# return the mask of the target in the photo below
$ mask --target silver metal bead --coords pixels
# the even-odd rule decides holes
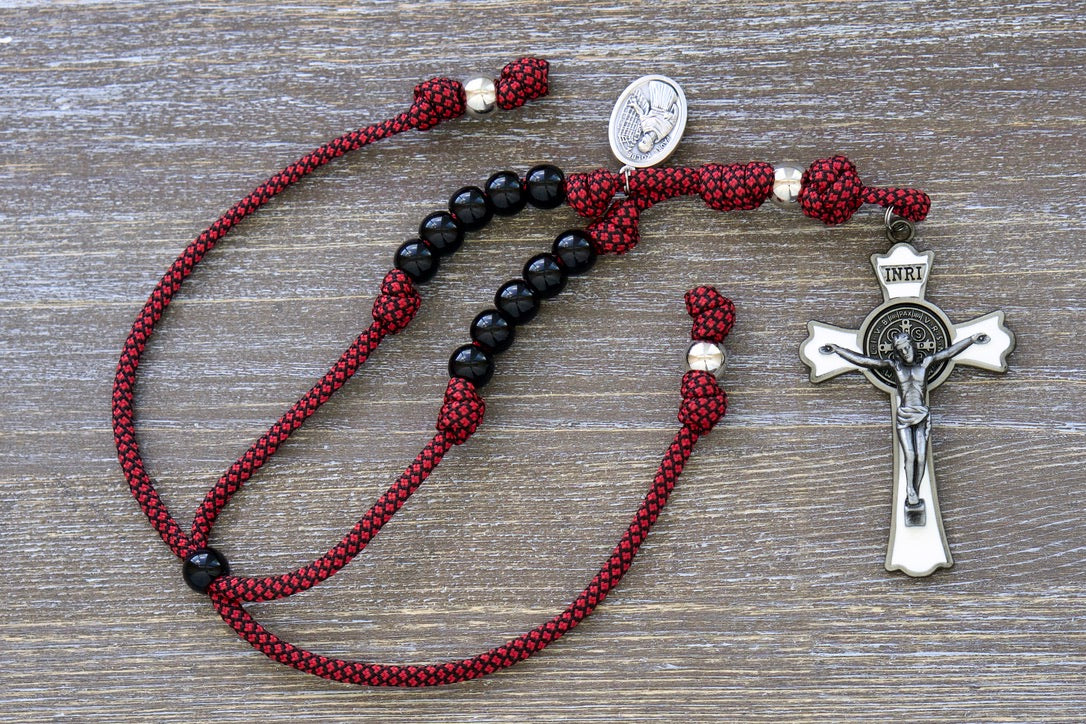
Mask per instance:
[[[727,353],[723,346],[716,343],[704,341],[694,341],[688,348],[686,354],[686,371],[695,370],[709,372],[719,379],[724,371],[727,361]]]
[[[794,208],[798,203],[798,198],[802,185],[803,169],[793,165],[783,164],[774,167],[774,175],[772,201],[783,208]]]
[[[466,107],[469,113],[476,116],[488,115],[495,110],[497,93],[494,81],[488,78],[478,77],[467,81],[464,85],[466,100]]]

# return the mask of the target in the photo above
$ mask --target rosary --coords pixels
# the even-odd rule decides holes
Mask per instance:
[[[690,168],[657,166],[673,152],[686,126],[687,102],[680,85],[662,75],[638,78],[620,95],[610,119],[609,141],[622,169],[567,174],[553,164],[538,165],[522,175],[507,170],[492,174],[482,187],[466,186],[452,194],[447,209],[426,215],[415,237],[397,247],[372,309],[373,320],[320,379],[227,469],[205,496],[186,532],[167,508],[146,471],[135,433],[133,394],[140,357],[156,325],[194,267],[236,225],[290,185],[342,155],[406,130],[424,131],[468,112],[478,116],[516,108],[547,94],[549,65],[543,59],[523,58],[506,66],[496,80],[477,78],[464,83],[438,77],[417,85],[408,111],[333,139],[284,168],[243,198],[184,249],[152,291],[124,343],[113,388],[113,426],[119,461],[130,489],[151,524],[182,563],[182,578],[193,590],[207,595],[221,617],[240,637],[273,660],[333,681],[372,686],[431,686],[465,681],[504,669],[548,646],[586,618],[621,580],[661,512],[697,441],[725,415],[728,397],[718,383],[727,363],[723,342],[735,323],[735,305],[711,286],[699,286],[686,293],[684,302],[693,322],[680,389],[679,426],[632,521],[596,575],[563,611],[522,635],[472,657],[433,664],[395,665],[336,659],[309,652],[278,637],[254,619],[244,604],[281,599],[317,585],[347,565],[401,508],[453,447],[466,443],[483,421],[486,405],[480,391],[495,374],[495,357],[514,344],[517,327],[533,320],[544,300],[560,294],[571,278],[591,271],[599,254],[623,255],[638,244],[640,214],[655,204],[677,196],[699,196],[712,210],[753,210],[768,199],[831,225],[846,222],[863,203],[882,205],[891,249],[870,259],[885,300],[853,330],[811,320],[799,353],[815,384],[855,369],[890,397],[893,450],[893,498],[886,569],[920,577],[953,564],[940,515],[931,451],[929,393],[945,381],[957,363],[1003,373],[1015,342],[1000,310],[957,325],[924,297],[934,254],[918,251],[908,242],[931,206],[927,195],[915,189],[863,186],[851,161],[841,155],[815,161],[808,168],[755,162]],[[585,227],[559,233],[548,251],[529,258],[520,277],[498,286],[492,308],[480,312],[469,325],[470,342],[455,349],[448,362],[449,379],[433,436],[402,474],[327,553],[297,570],[263,577],[232,575],[224,555],[209,545],[214,521],[230,500],[293,432],[354,375],[386,337],[406,329],[422,303],[418,287],[436,277],[441,259],[458,251],[468,233],[484,228],[495,215],[511,216],[526,208],[551,209],[565,203],[586,219]]]

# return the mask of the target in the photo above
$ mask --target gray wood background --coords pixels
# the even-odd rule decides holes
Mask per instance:
[[[7,3],[0,9],[0,391],[0,543],[5,589],[0,618],[0,707],[5,719],[288,720],[404,717],[411,720],[629,719],[1075,721],[1086,706],[1086,538],[1083,171],[1084,5],[1080,2],[573,4],[497,0],[484,3],[309,4]],[[934,450],[955,568],[918,581],[883,571],[891,474],[887,399],[854,375],[814,388],[796,354],[809,318],[855,326],[880,299],[867,257],[887,247],[875,210],[834,229],[771,208],[725,216],[686,199],[647,212],[642,246],[569,285],[500,361],[484,428],[446,463],[358,560],[326,585],[291,600],[252,607],[270,628],[319,652],[389,662],[423,662],[473,654],[559,611],[597,568],[633,512],[673,431],[686,318],[681,294],[694,283],[714,283],[739,307],[726,382],[733,405],[724,423],[702,443],[633,570],[599,612],[563,641],[510,671],[472,683],[428,691],[355,690],[272,664],[239,640],[180,579],[177,563],[144,521],[117,468],[109,424],[110,384],[119,347],[144,298],[180,249],[223,210],[272,172],[328,138],[405,108],[413,84],[431,75],[487,75],[528,52],[553,61],[552,96],[518,111],[401,137],[347,157],[285,195],[233,233],[190,280],[150,346],[138,391],[138,424],[148,465],[173,511],[186,521],[208,485],[312,381],[367,322],[372,296],[397,244],[457,186],[549,159],[572,171],[610,165],[605,127],[612,101],[633,77],[659,71],[684,84],[692,115],[676,164],[851,156],[869,184],[920,186],[935,199],[917,245],[937,252],[929,297],[958,320],[1002,308],[1020,343],[1005,377],[962,368],[934,396]],[[446,265],[410,331],[389,341],[352,383],[299,433],[228,508],[213,537],[239,573],[272,573],[305,563],[335,542],[428,438],[446,379],[445,360],[496,287],[575,219],[564,210],[496,222]]]

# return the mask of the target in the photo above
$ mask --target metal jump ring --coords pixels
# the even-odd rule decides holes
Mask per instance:
[[[630,174],[634,167],[630,165],[624,165],[619,171],[623,179],[624,191],[627,197],[630,195]]]
[[[886,228],[886,236],[891,242],[900,243],[908,243],[915,237],[915,226],[909,221],[901,217],[895,216],[893,205],[887,206],[884,217],[884,224]]]

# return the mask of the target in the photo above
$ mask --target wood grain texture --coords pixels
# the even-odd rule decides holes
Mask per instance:
[[[572,4],[499,0],[477,3],[2,4],[0,15],[0,354],[5,425],[0,430],[0,550],[7,570],[0,616],[0,710],[8,722],[55,718],[156,721],[393,718],[424,721],[556,719],[1075,721],[1086,706],[1086,484],[1083,256],[1083,8],[1080,3],[687,3]],[[605,126],[613,97],[635,76],[658,71],[681,81],[692,104],[687,137],[674,160],[686,164],[849,155],[870,184],[920,186],[935,200],[918,245],[937,252],[929,296],[956,320],[1003,308],[1019,342],[1005,377],[962,369],[933,396],[935,457],[955,568],[918,581],[883,571],[891,456],[886,397],[852,378],[812,387],[796,354],[809,318],[854,326],[879,299],[867,258],[885,247],[874,211],[834,229],[772,209],[723,216],[687,199],[647,212],[642,246],[570,285],[501,359],[482,430],[448,460],[361,557],[327,584],[290,600],[253,607],[272,630],[323,653],[395,663],[466,656],[520,632],[562,608],[604,559],[644,491],[674,426],[687,287],[710,282],[737,301],[739,316],[726,383],[733,405],[723,425],[703,441],[633,570],[601,609],[565,640],[505,673],[459,686],[421,692],[354,690],[269,663],[225,629],[205,600],[183,588],[175,561],[144,521],[117,468],[109,424],[110,383],[122,340],[142,301],[178,251],[214,217],[273,171],[332,136],[400,110],[421,78],[486,74],[527,52],[553,61],[553,94],[519,111],[395,139],[339,160],[244,223],[195,272],[148,348],[136,406],[144,454],[169,506],[184,520],[222,469],[319,375],[363,325],[394,246],[458,186],[548,159],[571,171],[609,165]],[[281,571],[308,561],[340,536],[424,443],[440,401],[446,357],[496,287],[575,219],[565,210],[497,221],[446,265],[410,331],[389,341],[350,385],[300,430],[224,513],[214,539],[242,574]]]

